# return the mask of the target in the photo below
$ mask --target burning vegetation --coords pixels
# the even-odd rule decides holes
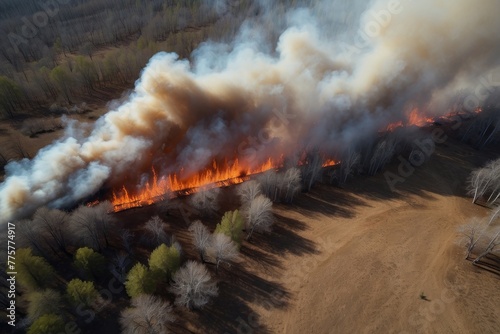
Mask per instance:
[[[34,158],[7,163],[5,180],[0,186],[0,210],[2,222],[29,215],[40,206],[70,207],[93,198],[101,189],[111,189],[114,195],[104,196],[112,200],[116,210],[152,203],[170,194],[194,192],[197,188],[240,183],[254,174],[279,167],[288,159],[297,161],[285,167],[297,167],[302,163],[328,166],[354,153],[371,174],[382,167],[373,157],[381,140],[380,129],[402,133],[396,129],[410,125],[423,126],[438,117],[453,112],[473,113],[477,108],[496,104],[491,99],[495,91],[492,73],[498,69],[498,40],[495,32],[500,30],[495,1],[486,1],[479,11],[474,4],[464,1],[454,5],[441,0],[442,16],[431,20],[423,9],[435,3],[404,3],[404,9],[393,13],[386,9],[383,1],[377,1],[368,8],[361,2],[353,4],[351,10],[366,11],[359,21],[341,25],[328,25],[328,18],[320,15],[322,7],[341,6],[337,3],[321,2],[310,11],[290,10],[288,24],[275,27],[277,39],[266,40],[267,31],[260,30],[260,24],[244,25],[238,38],[226,45],[208,42],[201,45],[189,60],[181,59],[174,53],[159,52],[149,61],[130,96],[122,102],[110,105],[110,111],[93,124],[67,123],[65,136],[43,149]],[[361,35],[363,43],[347,44],[345,36]],[[436,36],[462,36],[459,44],[452,37],[436,40]],[[380,28],[375,36],[369,29],[375,22]],[[380,12],[391,19],[377,22]],[[254,21],[270,20],[266,15],[259,15]],[[304,154],[317,160],[293,158]],[[427,22],[422,29],[409,29],[422,23]],[[390,150],[395,141],[384,143]]]

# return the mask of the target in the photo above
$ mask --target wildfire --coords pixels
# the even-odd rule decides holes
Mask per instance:
[[[422,127],[433,123],[435,120],[434,118],[426,116],[415,107],[410,113],[406,122],[402,121],[401,120],[390,124],[382,131],[387,132],[391,132],[398,128],[408,126],[415,126]]]
[[[426,116],[416,108],[409,113],[407,122],[399,121],[389,124],[382,132],[391,132],[398,128],[406,126],[414,126],[423,127],[429,125],[433,123],[439,119],[451,119],[459,113],[455,112],[450,112],[440,117],[435,118]],[[474,110],[474,114],[480,114],[483,110],[479,107]]]
[[[212,188],[233,185],[241,183],[249,179],[251,175],[259,174],[272,169],[277,169],[283,166],[283,157],[274,161],[270,158],[259,167],[253,168],[242,166],[237,159],[232,163],[228,164],[227,162],[219,164],[215,161],[208,167],[204,170],[194,175],[189,176],[185,176],[182,170],[178,173],[174,173],[163,177],[158,177],[157,172],[152,168],[152,179],[139,189],[141,190],[135,191],[128,189],[124,186],[119,190],[113,192],[112,204],[114,205],[114,211],[121,211],[131,208],[144,206],[153,204],[169,197],[173,197],[178,194],[190,194],[195,192],[201,188]],[[415,126],[422,127],[433,123],[435,118],[428,117],[415,108],[410,113],[406,122],[402,121],[395,122],[390,124],[386,127],[385,131],[390,132],[400,127],[409,126]],[[331,159],[325,158],[322,167],[326,167],[335,166],[341,162]],[[298,166],[304,166],[307,162],[305,152],[302,157],[298,162]],[[87,204],[92,206],[98,203],[98,201]],[[443,116],[445,118],[450,117],[454,114],[450,113],[451,114]],[[480,113],[482,109],[478,109],[474,112]]]
[[[174,193],[179,193],[188,194],[196,192],[197,189],[204,188],[218,187],[232,185],[241,183],[247,180],[249,176],[261,173],[281,166],[281,162],[274,162],[271,158],[257,168],[246,168],[240,165],[237,159],[230,165],[219,166],[215,160],[210,167],[199,173],[187,178],[183,178],[182,173],[176,174],[172,174],[166,177],[158,178],[156,171],[153,169],[153,176],[152,181],[147,183],[137,194],[132,194],[124,185],[119,192],[114,192],[112,202],[116,211],[153,204],[170,196]]]
[[[340,163],[341,162],[336,161],[332,159],[326,159],[324,163],[322,165],[323,168],[328,167],[334,166]]]
[[[410,126],[416,126],[420,127],[428,125],[434,122],[434,118],[428,117],[427,117],[421,113],[418,109],[413,109],[410,113],[407,125]]]
[[[142,206],[150,205],[170,197],[174,197],[177,194],[190,194],[194,193],[201,188],[209,188],[220,187],[239,184],[249,179],[250,176],[262,173],[272,169],[277,169],[283,166],[283,157],[275,161],[269,159],[257,168],[250,168],[242,166],[237,159],[231,164],[226,163],[219,165],[214,161],[210,167],[199,173],[189,177],[183,177],[182,172],[158,178],[157,172],[153,169],[152,172],[153,176],[151,181],[147,183],[135,194],[124,186],[118,191],[113,192],[112,202],[115,212]],[[336,166],[339,162],[332,159],[325,159],[322,167]]]

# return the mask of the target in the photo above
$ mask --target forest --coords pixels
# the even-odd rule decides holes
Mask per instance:
[[[207,40],[220,41],[229,40],[235,36],[243,19],[252,15],[254,8],[251,0],[238,1],[236,6],[231,1],[215,6],[209,1],[187,0],[176,1],[100,0],[45,1],[29,0],[23,1],[7,0],[0,4],[0,108],[3,117],[14,118],[23,114],[45,116],[51,112],[62,112],[83,102],[95,101],[110,92],[112,97],[118,98],[122,90],[130,88],[151,56],[160,51],[175,52],[182,58],[189,57],[192,51],[202,42]]]

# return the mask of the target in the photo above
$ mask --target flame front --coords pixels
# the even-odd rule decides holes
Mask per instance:
[[[133,194],[124,185],[119,192],[114,192],[112,202],[115,211],[119,211],[151,204],[173,196],[173,194],[178,193],[188,194],[196,192],[199,188],[228,186],[241,183],[247,180],[249,176],[265,172],[272,169],[276,169],[282,166],[282,161],[274,161],[270,159],[257,168],[248,168],[241,166],[237,158],[229,167],[227,163],[220,166],[214,161],[210,167],[191,177],[184,178],[181,172],[177,174],[172,174],[165,177],[158,178],[156,171],[153,169],[153,180],[142,187],[137,194]]]
[[[274,160],[270,158],[261,165],[255,168],[242,167],[237,159],[233,163],[229,165],[225,163],[220,166],[214,161],[211,166],[207,168],[203,171],[190,177],[182,178],[182,172],[158,178],[156,171],[152,170],[152,180],[144,185],[137,193],[133,193],[124,186],[118,191],[113,192],[112,202],[115,212],[142,206],[150,205],[168,198],[174,197],[177,194],[190,194],[194,193],[201,188],[210,188],[228,186],[242,183],[250,178],[250,176],[258,174],[274,169],[280,169],[283,165],[283,156],[280,159]],[[339,162],[332,159],[325,159],[321,167],[328,167],[337,165]]]

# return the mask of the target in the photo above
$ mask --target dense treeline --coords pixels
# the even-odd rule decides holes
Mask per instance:
[[[206,1],[184,0],[180,1],[102,0],[84,1],[6,1],[0,4],[0,97],[0,111],[3,117],[13,118],[21,110],[46,110],[54,103],[67,106],[86,101],[92,98],[96,91],[106,91],[113,87],[129,87],[138,77],[140,71],[152,55],[159,51],[176,52],[181,57],[187,57],[204,40],[220,40],[234,36],[244,18],[252,7],[252,1],[239,1],[237,11],[230,6],[216,6]]]
[[[230,42],[238,35],[243,21],[261,30],[271,44],[275,46],[281,32],[286,26],[287,10],[302,5],[315,11],[319,18],[331,21],[327,11],[314,0],[278,0],[269,3],[257,0],[220,0],[216,1],[202,0],[87,0],[4,0],[0,5],[0,117],[14,118],[19,111],[48,110],[52,104],[67,106],[90,101],[97,96],[96,91],[111,93],[115,98],[123,90],[131,86],[150,57],[158,51],[176,52],[181,58],[189,57],[192,51],[203,41]],[[337,26],[346,22],[334,22],[330,25],[332,35]],[[65,108],[52,108],[60,112]],[[337,13],[342,5],[337,4]]]

